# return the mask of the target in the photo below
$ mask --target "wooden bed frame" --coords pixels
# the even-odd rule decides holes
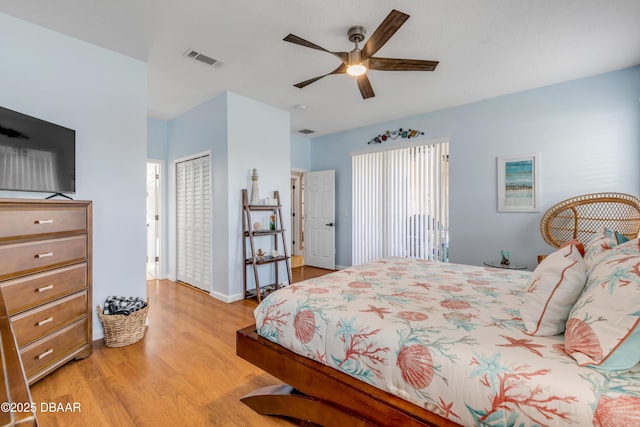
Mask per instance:
[[[316,361],[303,357],[258,335],[254,325],[237,331],[236,351],[239,356],[290,385],[277,386],[260,389],[240,399],[257,412],[266,415],[279,415],[309,421],[325,426],[458,426],[457,424],[428,409],[438,412],[439,408],[422,408]],[[576,238],[586,242],[592,235],[600,230],[603,225],[619,231],[631,238],[637,236],[640,229],[640,201],[637,197],[621,193],[594,193],[571,198],[553,206],[543,216],[540,226],[543,239],[556,248],[566,241]]]
[[[405,427],[430,426],[459,426],[452,421],[330,367],[299,355],[258,335],[254,325],[236,331],[236,351],[237,355],[290,385],[265,387],[257,390],[242,398],[241,401],[260,414],[284,416],[315,423],[326,427],[337,426],[401,426]]]

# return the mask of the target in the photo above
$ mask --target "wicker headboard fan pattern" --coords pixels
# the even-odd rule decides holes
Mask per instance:
[[[565,242],[575,239],[586,245],[593,235],[602,230],[603,226],[621,233],[631,239],[638,237],[640,230],[640,199],[632,195],[621,193],[594,193],[573,197],[563,201],[553,206],[546,211],[541,220],[540,227],[541,234],[546,242],[555,247],[559,247]]]

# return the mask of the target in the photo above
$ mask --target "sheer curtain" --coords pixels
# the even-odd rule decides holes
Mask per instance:
[[[448,176],[449,142],[442,142],[437,144],[413,146],[362,154],[353,154],[352,159],[352,221],[352,261],[354,265],[383,257],[397,256],[444,261],[448,261],[448,204],[449,182]]]

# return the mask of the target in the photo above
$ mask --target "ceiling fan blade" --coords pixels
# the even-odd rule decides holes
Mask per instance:
[[[394,9],[389,14],[368,39],[362,50],[362,59],[364,60],[371,57],[388,41],[410,16]]]
[[[293,85],[298,88],[303,88],[312,83],[326,76],[327,75],[322,75],[317,77],[295,84]]]
[[[295,84],[294,86],[299,88],[303,88],[308,85],[317,81],[324,77],[335,74],[339,74],[346,73],[347,66],[345,64],[341,64],[341,65],[331,72],[305,81]]]
[[[371,57],[369,59],[368,68],[372,70],[393,71],[434,71],[439,63],[438,61],[421,60],[411,59],[403,59],[387,58]]]
[[[283,40],[288,42],[310,48],[326,52],[334,55],[341,59],[345,64],[348,60],[348,52],[333,52],[326,49],[313,43],[292,34],[288,34]]]
[[[375,96],[374,92],[371,85],[366,73],[358,77],[357,80],[358,86],[360,90],[361,94],[364,100],[365,99],[370,98]]]

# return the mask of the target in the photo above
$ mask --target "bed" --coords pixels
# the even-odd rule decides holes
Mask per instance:
[[[288,384],[259,390],[243,398],[243,402],[262,414],[288,416],[327,426],[362,425],[418,426],[433,425],[603,426],[640,425],[640,326],[640,242],[605,228],[591,236],[586,246],[576,240],[563,244],[532,272],[400,258],[381,259],[286,287],[268,296],[255,310],[256,324],[237,332],[237,354]],[[626,271],[612,282],[611,271]],[[607,312],[616,306],[616,313]]]

